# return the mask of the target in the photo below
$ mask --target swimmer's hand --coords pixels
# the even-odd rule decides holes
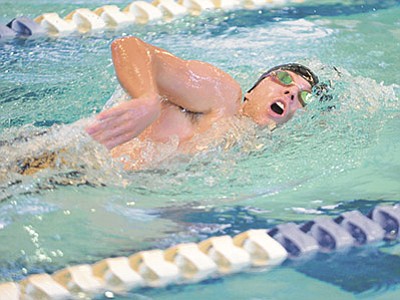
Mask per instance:
[[[110,150],[115,147],[131,140],[136,137],[158,118],[161,108],[159,95],[148,95],[125,102],[102,112],[96,116],[96,121],[84,129],[95,140],[107,147]]]

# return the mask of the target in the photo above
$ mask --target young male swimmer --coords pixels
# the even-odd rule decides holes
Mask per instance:
[[[128,37],[115,40],[111,47],[113,60],[117,77],[121,85],[131,99],[104,111],[97,115],[96,119],[86,130],[94,139],[108,148],[114,157],[128,156],[133,160],[140,156],[140,150],[134,150],[125,145],[136,137],[140,140],[150,140],[156,143],[166,143],[172,136],[178,139],[178,149],[183,149],[194,137],[205,133],[215,123],[223,119],[234,117],[250,119],[260,126],[272,128],[291,119],[295,112],[306,105],[313,86],[318,83],[318,78],[310,69],[299,64],[288,64],[277,66],[264,73],[249,91],[244,96],[243,101],[241,87],[230,75],[208,63],[192,60],[184,60],[175,56],[163,49],[150,45],[135,37]],[[217,137],[228,129],[221,126]],[[125,162],[125,167],[129,169],[129,162]]]

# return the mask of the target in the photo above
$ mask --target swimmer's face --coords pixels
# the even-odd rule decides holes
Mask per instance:
[[[283,80],[277,77],[277,73],[282,72],[278,70],[265,78],[253,89],[245,95],[245,100],[243,107],[243,113],[253,119],[256,123],[260,125],[273,127],[286,122],[292,118],[296,110],[302,108],[304,105],[304,98],[307,93],[310,93],[312,88],[309,82],[299,75],[290,71],[282,71],[287,74],[278,74],[281,76],[286,76],[290,75],[290,78],[283,78]]]

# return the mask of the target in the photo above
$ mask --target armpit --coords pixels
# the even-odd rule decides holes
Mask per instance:
[[[197,112],[193,112],[184,108],[180,106],[178,106],[178,107],[182,113],[184,113],[187,118],[189,118],[192,123],[197,123],[199,120],[203,115],[203,113]]]

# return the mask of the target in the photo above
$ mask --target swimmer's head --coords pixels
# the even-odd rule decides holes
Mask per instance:
[[[308,68],[300,64],[294,63],[290,63],[276,66],[263,73],[253,86],[251,87],[245,95],[245,100],[243,108],[244,114],[252,118],[257,123],[261,125],[267,125],[271,127],[287,122],[294,114],[296,110],[305,106],[310,101],[312,89],[319,81],[317,76]]]

